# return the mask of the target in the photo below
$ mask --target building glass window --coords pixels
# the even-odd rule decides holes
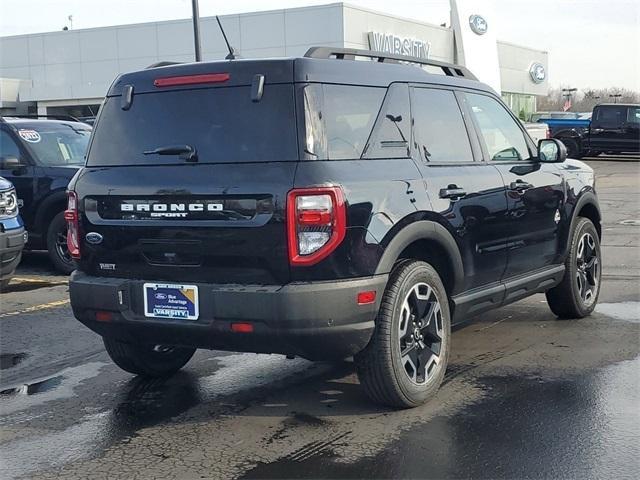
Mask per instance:
[[[524,121],[528,121],[533,113],[535,113],[537,108],[536,96],[509,92],[502,92],[502,98],[505,103],[520,120]]]

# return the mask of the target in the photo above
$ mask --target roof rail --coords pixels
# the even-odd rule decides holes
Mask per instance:
[[[404,62],[441,68],[445,75],[455,77],[460,77],[472,80],[478,80],[466,67],[449,63],[417,57],[393,54],[382,52],[367,50],[333,47],[312,47],[305,53],[304,57],[310,58],[348,60],[355,60],[355,57],[366,57],[381,63],[397,63]]]
[[[42,118],[47,118],[59,120],[68,121],[81,122],[77,118],[70,115],[60,114],[59,115],[53,114],[49,115],[45,114],[14,114],[7,114],[3,117],[14,118],[29,118],[33,119]],[[0,115],[0,119],[4,122],[4,118]]]

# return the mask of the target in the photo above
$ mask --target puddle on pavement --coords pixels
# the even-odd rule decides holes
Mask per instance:
[[[640,226],[640,220],[634,219],[627,219],[629,220],[625,220],[618,222],[622,225],[629,226]]]
[[[640,302],[634,302],[609,303],[602,303],[597,305],[595,311],[610,317],[620,320],[638,323],[640,322]]]
[[[343,457],[344,447],[338,445],[328,449],[308,448],[305,454],[286,455],[275,461],[259,461],[255,467],[243,474],[242,479],[308,478],[502,478],[638,478],[638,465],[640,424],[634,420],[637,416],[638,369],[640,357],[596,370],[553,378],[545,378],[537,375],[493,376],[481,377],[478,382],[490,393],[478,401],[473,402],[453,414],[438,415],[423,423],[417,421],[397,439],[375,455],[362,455],[353,461]],[[385,417],[385,422],[390,422],[398,413]]]
[[[17,365],[23,361],[27,357],[26,353],[6,353],[0,354],[0,370],[3,370],[11,368]]]
[[[0,391],[0,395],[11,395],[15,394],[28,395],[32,395],[46,392],[52,390],[60,385],[64,377],[60,375],[29,384],[25,384]]]

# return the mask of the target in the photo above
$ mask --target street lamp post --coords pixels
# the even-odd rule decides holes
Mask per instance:
[[[193,27],[194,41],[195,61],[200,63],[201,59],[200,32],[198,0],[192,0],[192,7]]]
[[[609,96],[610,98],[614,98],[614,103],[617,103],[618,98],[622,97],[622,94],[618,93],[616,94],[610,94]]]

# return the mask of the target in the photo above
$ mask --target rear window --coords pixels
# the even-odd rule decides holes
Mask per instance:
[[[292,84],[265,85],[263,98],[258,102],[252,102],[250,86],[185,90],[135,94],[129,111],[121,109],[121,97],[109,97],[102,108],[87,162],[87,166],[132,165],[184,163],[177,155],[144,154],[143,152],[174,145],[188,145],[195,149],[200,163],[221,163],[291,161],[298,159],[295,119],[294,89]]]
[[[17,133],[25,146],[37,160],[40,165],[49,166],[62,166],[69,165],[78,166],[84,164],[86,152],[92,128],[82,123],[59,123],[51,121],[41,122],[15,122],[15,126]]]

